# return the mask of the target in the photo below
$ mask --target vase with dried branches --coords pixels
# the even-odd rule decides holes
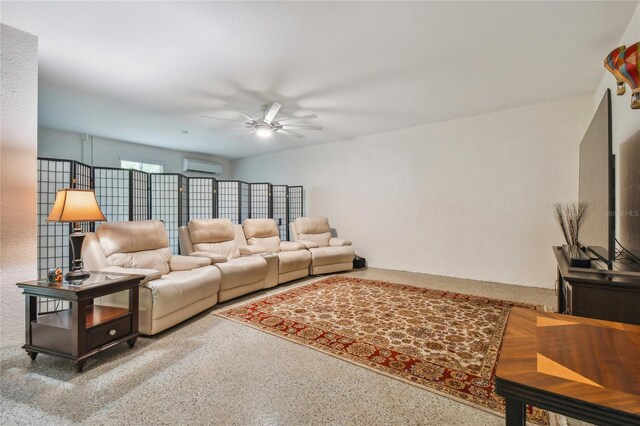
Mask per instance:
[[[565,203],[557,202],[553,204],[553,211],[555,219],[563,234],[568,246],[569,251],[573,257],[579,257],[579,232],[580,228],[587,218],[591,210],[591,204],[583,201]]]

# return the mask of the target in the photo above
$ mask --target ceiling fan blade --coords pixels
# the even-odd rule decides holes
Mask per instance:
[[[305,137],[306,136],[297,133],[282,129],[277,129],[276,132],[296,137],[301,139]]]
[[[219,120],[223,121],[227,121],[237,123],[247,124],[246,123],[241,121],[235,120],[226,119],[222,118],[215,117],[204,115],[200,115],[200,117],[211,119]]]
[[[290,118],[292,119],[279,120],[278,123],[283,124],[287,124],[305,120],[310,119],[317,118],[317,114],[313,114],[305,116]]]
[[[264,118],[264,121],[270,125],[281,107],[281,104],[274,102],[266,114]]]
[[[321,126],[315,126],[295,125],[284,125],[283,124],[282,129],[288,130],[286,129],[293,129],[316,130],[321,130],[324,128]]]
[[[224,106],[240,114],[244,117],[252,122],[256,121],[255,119],[249,116],[233,106],[228,104]]]

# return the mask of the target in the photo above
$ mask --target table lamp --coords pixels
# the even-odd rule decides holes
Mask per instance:
[[[83,269],[83,263],[81,254],[84,237],[80,222],[87,222],[104,221],[106,220],[99,207],[93,190],[77,189],[72,189],[68,188],[57,191],[56,198],[53,206],[47,219],[48,222],[67,223],[74,223],[74,227],[73,231],[69,236],[73,254],[72,268],[64,277],[69,281],[80,281],[87,278],[91,275]]]

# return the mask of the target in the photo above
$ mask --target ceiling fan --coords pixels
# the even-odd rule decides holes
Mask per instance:
[[[280,120],[274,120],[282,105],[275,102],[268,108],[264,108],[262,117],[258,118],[254,118],[244,113],[238,109],[230,105],[225,105],[225,107],[236,112],[248,121],[233,120],[203,115],[201,117],[212,119],[236,123],[241,125],[225,128],[245,128],[250,130],[249,134],[255,133],[260,137],[269,137],[274,133],[278,133],[299,138],[304,138],[305,136],[291,130],[322,130],[323,126],[313,126],[292,124],[311,119],[317,118],[317,114],[312,114],[304,116],[291,118]],[[240,137],[246,136],[242,134]]]

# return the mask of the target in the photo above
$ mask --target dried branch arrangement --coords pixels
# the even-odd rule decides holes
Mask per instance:
[[[578,238],[580,228],[587,218],[591,210],[591,205],[587,202],[581,201],[583,202],[574,202],[564,203],[556,202],[553,206],[553,212],[557,223],[563,233],[566,241],[569,246],[577,246],[579,241]]]

